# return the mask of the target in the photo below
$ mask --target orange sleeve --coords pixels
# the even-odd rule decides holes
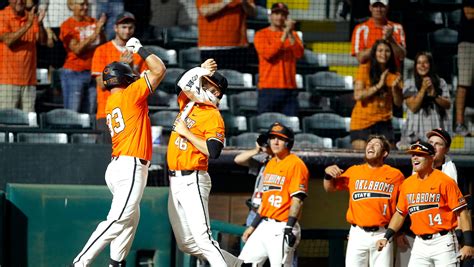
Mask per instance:
[[[293,53],[294,57],[297,59],[302,57],[304,53],[304,47],[301,40],[300,39],[297,33],[293,31],[292,33],[295,39],[295,43],[291,46]]]
[[[346,191],[349,190],[349,186],[350,178],[356,170],[356,166],[354,166],[349,168],[338,177],[334,179],[335,183],[336,190],[342,191]]]
[[[297,158],[295,156],[295,164],[293,164],[293,168],[289,171],[293,172],[289,175],[291,175],[291,182],[290,180],[289,190],[290,196],[292,196],[299,193],[304,193],[306,196],[308,192],[308,186],[309,172],[307,168],[303,162]]]
[[[466,206],[468,206],[467,205],[466,201],[456,183],[454,180],[450,179],[451,180],[447,180],[447,182],[443,184],[443,186],[442,190],[444,191],[443,194],[446,198],[446,202],[450,209],[454,211],[458,210]]]
[[[361,26],[357,24],[353,31],[351,38],[351,55],[353,56],[357,56],[355,55],[361,51],[357,50],[359,51],[356,51],[356,39],[360,40],[360,36],[358,36],[356,37],[358,30],[358,28]]]
[[[140,103],[144,101],[146,101],[146,99],[151,92],[151,88],[148,87],[149,82],[146,82],[147,78],[146,73],[144,76],[139,79],[128,86],[124,92],[127,98],[126,99],[132,103]]]
[[[409,185],[405,182],[400,186],[400,190],[397,203],[396,209],[402,216],[406,216],[408,211],[408,204],[406,198],[406,194],[404,188]],[[404,180],[407,181],[409,180]]]
[[[102,74],[104,67],[105,69],[106,64],[104,64],[103,59],[104,57],[105,59],[103,52],[104,49],[106,44],[102,44],[104,45],[100,45],[95,51],[92,60],[91,73],[94,77]]]
[[[66,48],[70,47],[69,46],[70,41],[75,37],[73,36],[74,32],[70,30],[70,23],[71,23],[70,19],[67,19],[60,27],[60,34],[59,38],[62,42],[64,47]]]
[[[266,35],[266,29],[267,31],[266,27],[265,29],[259,31],[255,34],[254,41],[255,48],[259,56],[261,56],[267,60],[269,60],[277,54],[280,50],[283,47],[284,43],[280,41],[276,42],[272,42],[272,39],[270,38]]]
[[[225,131],[224,122],[217,109],[212,112],[209,111],[209,118],[206,122],[206,126],[204,127],[205,131],[204,136],[205,134],[205,139],[206,141],[210,139],[216,140],[222,143],[223,144],[225,143],[224,138],[225,140]],[[219,119],[212,119],[216,117]]]

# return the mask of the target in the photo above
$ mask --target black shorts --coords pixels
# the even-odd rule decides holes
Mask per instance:
[[[350,132],[351,142],[355,140],[367,140],[370,135],[383,135],[392,143],[394,143],[395,139],[394,132],[391,120],[387,120],[389,121],[382,121],[375,124],[367,128],[359,130],[351,130]]]

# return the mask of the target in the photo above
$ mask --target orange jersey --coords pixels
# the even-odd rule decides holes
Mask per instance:
[[[354,165],[348,169],[339,177],[335,179],[336,187],[339,190],[348,190],[350,194],[348,210],[346,216],[347,221],[351,224],[355,224],[362,227],[381,226],[387,226],[396,209],[396,203],[400,185],[403,183],[404,177],[402,173],[397,169],[385,164],[381,167],[377,168],[370,168],[368,164]]]
[[[199,138],[205,140],[214,139],[224,144],[225,132],[224,122],[218,109],[210,105],[195,103],[185,122],[190,131]],[[168,168],[171,170],[200,170],[207,171],[208,167],[208,157],[197,149],[192,143],[174,131],[172,131],[169,141],[167,153],[167,158]],[[181,92],[178,98],[178,103],[181,111],[178,115],[178,119],[189,100],[185,94]]]
[[[299,193],[307,194],[308,190],[308,186],[309,172],[304,162],[295,154],[290,154],[282,160],[278,162],[276,157],[272,158],[267,164],[263,173],[263,185],[262,202],[260,212],[260,216],[271,218],[280,221],[288,221],[289,212],[291,205],[291,197]]]
[[[283,34],[283,31],[273,31],[268,27],[258,31],[255,35],[254,42],[259,60],[259,77],[258,88],[276,88],[289,89],[296,88],[296,81],[295,77],[296,73],[296,63],[297,59],[303,56],[304,48],[302,43],[297,34],[293,30],[292,34],[295,39],[295,43],[292,46],[288,38],[282,43],[280,39]]]
[[[198,47],[235,46],[244,46],[248,44],[247,40],[246,15],[244,11],[240,0],[235,0],[229,4],[222,10],[213,16],[205,17],[199,11],[202,5],[218,3],[223,2],[220,0],[196,0],[196,6],[198,10],[198,30]],[[247,0],[252,3],[253,3],[253,0]]]
[[[107,124],[111,133],[112,139],[112,156],[118,156],[123,155],[130,156],[150,161],[152,153],[151,125],[148,113],[148,109],[147,96],[153,92],[149,85],[146,74],[144,76],[131,84],[125,90],[121,90],[110,95],[107,102],[105,112],[106,112]]]
[[[401,186],[399,199],[397,205],[397,209],[403,216],[410,215],[411,223],[410,229],[417,235],[430,234],[437,233],[443,230],[453,230],[457,225],[457,217],[454,211],[464,208],[467,204],[455,181],[441,171],[435,169],[426,179],[420,179],[416,173],[407,178]]]
[[[114,61],[119,61],[122,53],[125,48],[116,45],[113,41],[110,41],[100,46],[95,50],[92,60],[91,74],[95,77],[100,75],[101,76],[105,66]],[[106,118],[105,107],[110,91],[106,90],[101,84],[97,84],[97,108],[96,119]],[[138,54],[134,54],[133,59],[132,70],[137,74],[139,74],[146,70],[146,65],[144,61]]]
[[[69,47],[70,42],[74,39],[78,42],[80,42],[86,39],[93,34],[96,28],[96,19],[89,17],[85,17],[83,21],[78,21],[71,17],[63,22],[60,28],[60,35],[59,37],[63,44],[67,53],[65,61],[63,68],[69,69],[75,71],[83,71],[91,69],[92,58],[94,51],[95,46],[99,45],[100,40],[99,37],[94,41],[79,55],[74,54]]]
[[[391,91],[391,85],[396,79],[398,74],[388,73],[385,81],[386,89],[385,87],[386,92],[383,94],[378,94],[364,100],[357,100],[351,115],[350,130],[358,130],[365,129],[377,123],[378,122],[390,120],[392,116],[393,97]],[[369,74],[370,70],[370,64],[361,64],[356,75],[356,81],[362,81],[364,89],[362,90],[367,90],[371,85]]]
[[[365,22],[359,24],[354,28],[352,36],[352,50],[351,52],[353,56],[366,49],[371,48],[376,41],[383,38],[383,26],[377,26],[371,17],[370,19]],[[406,47],[405,36],[404,30],[402,25],[388,20],[386,25],[389,25],[393,27],[393,33],[392,35],[396,43],[400,44],[402,47]],[[397,66],[400,66],[400,60],[396,57]]]
[[[9,48],[4,42],[0,42],[0,84],[25,85],[36,85],[36,69],[37,61],[36,44],[39,31],[38,22],[36,18],[31,27]],[[7,6],[4,10],[0,11],[0,35],[16,32],[27,23],[27,16],[19,17],[14,14],[11,6]]]

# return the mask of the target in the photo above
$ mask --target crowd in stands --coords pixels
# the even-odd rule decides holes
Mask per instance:
[[[317,113],[338,112],[323,103],[329,98],[323,94],[319,95],[306,89],[310,75],[302,74],[298,66],[319,52],[311,53],[295,21],[290,16],[293,6],[281,3],[251,0],[194,1],[150,0],[148,5],[121,0],[9,0],[7,5],[0,13],[0,109],[20,109],[26,112],[45,112],[51,109],[43,105],[44,98],[36,99],[38,92],[43,92],[37,84],[36,69],[47,68],[52,84],[56,73],[59,78],[62,99],[57,107],[88,114],[97,120],[91,127],[107,132],[104,108],[109,92],[103,88],[100,74],[104,66],[112,61],[121,61],[131,65],[138,75],[145,70],[143,62],[123,47],[127,40],[134,36],[139,37],[167,63],[168,72],[159,89],[150,99],[149,104],[156,100],[158,112],[177,112],[176,97],[171,86],[182,71],[206,58],[214,58],[229,81],[229,91],[220,104],[226,120],[227,140],[231,140],[232,135],[260,131],[251,125],[251,120],[263,113],[275,113],[299,120],[295,133],[317,134],[313,131],[305,131],[304,120]],[[333,93],[338,97],[349,92],[352,96],[346,107],[353,110],[348,114],[338,114],[344,122],[344,135],[332,135],[331,126],[319,135],[336,143],[336,137],[346,138],[354,149],[363,149],[369,134],[384,134],[394,147],[401,149],[420,139],[426,139],[424,134],[428,129],[439,128],[464,136],[470,135],[469,124],[465,121],[465,110],[474,104],[472,96],[474,69],[474,0],[464,0],[462,6],[455,6],[461,13],[460,23],[456,27],[459,43],[456,70],[445,77],[445,66],[435,59],[439,56],[428,48],[414,52],[407,44],[413,43],[407,38],[403,24],[389,20],[392,3],[387,0],[370,0],[359,2],[366,5],[368,19],[354,26],[351,37],[351,54],[360,64],[348,87],[346,81],[329,85],[330,90],[343,86],[347,91]],[[342,1],[341,17],[346,18],[348,8],[352,7],[352,17],[362,10],[356,1]],[[414,58],[413,74],[405,75],[410,54],[417,54]],[[445,7],[441,6],[437,11],[443,12]],[[328,72],[324,78],[336,74]],[[259,19],[259,24],[249,23]]]

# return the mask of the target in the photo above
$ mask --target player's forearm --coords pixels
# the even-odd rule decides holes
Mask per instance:
[[[395,213],[392,217],[388,226],[388,228],[392,229],[393,231],[398,232],[403,225],[404,219],[405,219],[399,212],[395,212]]]
[[[302,209],[303,205],[303,200],[300,199],[296,197],[292,197],[291,200],[291,204],[288,216],[298,218],[299,215]]]
[[[239,165],[244,166],[249,166],[249,161],[252,157],[260,152],[260,148],[258,147],[255,148],[244,152],[243,152],[239,154],[234,158],[234,162]]]
[[[368,62],[370,58],[370,49],[367,49],[360,51],[356,56],[359,63],[364,64]]]
[[[147,76],[154,91],[156,87],[157,87],[164,77],[164,76],[166,72],[166,68],[164,64],[161,59],[157,56],[153,54],[150,54],[150,55],[146,57],[145,61],[148,67],[149,71],[147,74]],[[143,49],[145,48],[141,48],[139,49]]]
[[[184,137],[196,147],[197,149],[208,157],[209,155],[209,153],[206,142],[205,140],[201,139],[195,135],[191,132],[188,132]]]
[[[459,216],[459,220],[460,226],[463,232],[472,230],[472,225],[470,217],[470,213],[467,209],[463,209],[460,213]]]

